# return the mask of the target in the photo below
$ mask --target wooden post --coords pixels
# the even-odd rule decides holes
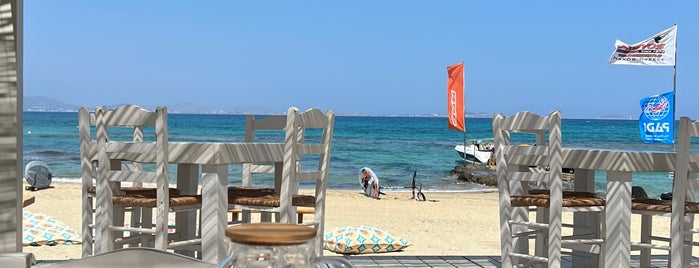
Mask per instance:
[[[22,92],[22,0],[0,0],[0,52],[0,68],[3,72],[0,76],[0,126],[0,176],[0,193],[5,201],[0,202],[0,249],[0,253],[9,252],[21,252],[22,248],[21,216],[22,206],[22,172],[23,144],[22,140],[23,124],[22,109],[23,103]]]

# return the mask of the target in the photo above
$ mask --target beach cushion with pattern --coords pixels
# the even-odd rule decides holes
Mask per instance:
[[[22,226],[23,238],[23,246],[37,246],[46,245],[53,246],[58,244],[71,245],[80,244],[82,240],[78,232],[64,223],[43,213],[23,210]]]
[[[365,226],[340,226],[324,233],[324,249],[337,253],[344,254],[380,253],[398,251],[402,250],[410,244],[402,237],[396,236],[387,231],[380,228]]]

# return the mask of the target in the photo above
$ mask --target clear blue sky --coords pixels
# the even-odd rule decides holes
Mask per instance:
[[[24,2],[25,35],[24,96],[48,96],[66,103],[87,106],[133,103],[144,105],[164,105],[191,103],[214,108],[262,107],[275,112],[284,112],[288,107],[332,109],[339,114],[401,114],[446,113],[446,66],[463,61],[466,67],[466,111],[510,114],[524,109],[538,113],[561,110],[564,118],[594,118],[605,115],[638,116],[640,98],[673,90],[673,68],[608,65],[616,38],[628,43],[636,43],[676,24],[678,28],[677,115],[699,118],[699,1],[409,1],[405,0],[307,1],[51,1],[30,0]]]

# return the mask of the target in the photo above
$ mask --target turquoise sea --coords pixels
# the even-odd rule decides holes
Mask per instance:
[[[491,188],[479,185],[459,183],[449,173],[461,161],[453,147],[464,142],[463,132],[448,130],[446,118],[434,117],[375,117],[337,116],[336,121],[330,167],[329,187],[337,189],[359,189],[358,174],[360,167],[371,167],[380,179],[384,191],[409,191],[413,172],[417,170],[417,183],[423,185],[423,191],[480,191]],[[80,174],[79,145],[77,113],[47,112],[24,112],[24,165],[34,160],[45,161],[51,169],[55,181],[78,182]],[[563,146],[581,148],[605,148],[662,151],[673,151],[673,144],[645,144],[640,139],[637,120],[562,119]],[[244,115],[213,115],[169,114],[169,141],[239,142],[244,140]],[[671,190],[671,181],[666,173],[634,173],[633,184],[644,187],[649,194],[656,197]],[[467,140],[492,139],[492,128],[490,118],[466,118]],[[231,184],[240,183],[241,168],[232,166],[229,179]],[[596,177],[598,191],[604,191],[604,173],[598,173]],[[272,186],[272,177],[262,179],[261,184]]]

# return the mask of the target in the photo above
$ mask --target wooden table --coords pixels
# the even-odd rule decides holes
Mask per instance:
[[[202,166],[201,173],[202,199],[201,219],[202,249],[202,260],[217,264],[227,257],[227,247],[225,230],[227,226],[228,194],[228,166],[232,164],[239,164],[253,162],[283,162],[283,143],[213,143],[191,142],[168,142],[169,162],[178,166],[177,177],[178,188],[184,194],[196,194],[198,181],[191,178],[199,178],[198,166]],[[148,146],[155,146],[155,143],[116,143],[109,146],[120,146],[116,148],[111,147],[110,151],[120,151],[127,152],[135,150],[148,150]],[[178,214],[176,225],[180,226],[195,222],[195,213],[182,212]],[[195,233],[183,234],[187,238],[193,238]],[[155,159],[135,159],[135,160],[149,162]],[[119,154],[114,157],[119,159]]]
[[[675,171],[675,153],[669,152],[635,151],[607,149],[591,149],[563,148],[563,154],[564,162],[562,167],[575,169],[575,190],[582,191],[594,191],[594,177],[596,169],[606,171],[606,181],[607,187],[605,213],[606,232],[605,267],[630,267],[630,238],[631,204],[632,173],[639,172],[664,172]],[[596,266],[595,260],[577,261],[573,258],[573,266],[585,267]],[[690,170],[698,170],[696,154],[690,160]],[[576,225],[580,221],[585,221],[584,217],[575,217]],[[518,164],[515,158],[512,163]]]
[[[670,152],[650,152],[591,149],[572,149],[564,151],[564,167],[575,168],[576,174],[576,190],[594,190],[594,170],[603,170],[607,171],[606,178],[607,188],[605,212],[606,232],[605,242],[606,246],[605,257],[605,267],[630,267],[630,241],[632,172],[665,172],[674,171],[675,154]],[[573,262],[582,267],[588,265],[581,261]],[[581,217],[577,217],[576,221],[582,221]]]

